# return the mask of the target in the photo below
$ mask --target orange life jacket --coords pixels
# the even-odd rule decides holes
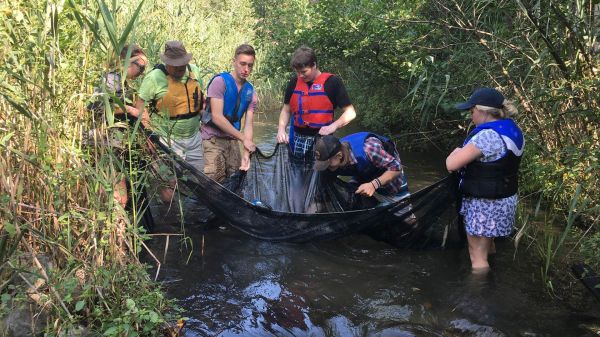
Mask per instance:
[[[314,81],[310,88],[302,78],[298,77],[293,93],[290,100],[290,106],[294,120],[293,125],[299,127],[319,128],[331,124],[334,119],[334,108],[333,104],[329,99],[325,91],[325,83],[332,73],[321,73]]]
[[[168,85],[167,91],[164,96],[156,101],[156,110],[168,112],[170,119],[184,119],[194,117],[198,115],[202,107],[204,97],[199,83],[188,65],[188,78],[184,84],[180,80],[175,79],[166,72],[166,68],[162,65],[155,66],[166,74]]]

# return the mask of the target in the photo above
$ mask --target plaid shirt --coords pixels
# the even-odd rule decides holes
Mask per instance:
[[[312,161],[312,151],[316,136],[304,135],[298,133],[294,133],[294,137],[293,141],[294,145],[292,149],[292,153],[294,157],[299,158],[305,158],[308,156]]]
[[[386,152],[381,141],[375,137],[370,137],[365,140],[363,148],[364,151],[370,161],[375,167],[384,169],[388,171],[400,171],[401,174],[388,183],[377,190],[378,193],[386,195],[397,195],[407,193],[408,189],[407,182],[402,167],[398,153],[390,154]],[[351,151],[350,162],[353,166],[357,161],[353,153]]]

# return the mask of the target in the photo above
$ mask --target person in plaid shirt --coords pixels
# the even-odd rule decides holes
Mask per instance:
[[[314,147],[315,157],[314,169],[319,171],[328,170],[337,175],[346,176],[352,176],[360,185],[356,191],[357,194],[372,196],[376,192],[382,195],[398,197],[404,197],[408,195],[408,184],[402,168],[400,157],[393,142],[388,138],[369,132],[360,132],[339,139],[331,135],[320,137],[316,142]]]

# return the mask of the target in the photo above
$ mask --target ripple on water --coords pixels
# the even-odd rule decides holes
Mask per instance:
[[[308,336],[312,337],[347,336],[580,336],[586,332],[577,326],[584,320],[581,313],[553,303],[544,292],[537,267],[524,253],[515,254],[512,242],[497,242],[498,252],[493,261],[493,272],[484,279],[471,276],[468,254],[465,249],[438,251],[399,250],[363,235],[354,235],[332,241],[303,244],[273,243],[255,240],[223,224],[221,229],[200,232],[201,226],[186,227],[192,245],[180,245],[172,237],[168,252],[164,253],[165,237],[157,237],[149,244],[157,257],[166,256],[160,276],[170,296],[178,299],[189,318],[185,336]],[[409,166],[409,180],[413,186],[432,181],[435,167],[425,167],[417,158],[403,155],[403,163]],[[177,218],[171,214],[175,229],[179,228]],[[427,172],[425,178],[419,178],[420,171]],[[271,134],[264,137],[271,141],[275,136]]]

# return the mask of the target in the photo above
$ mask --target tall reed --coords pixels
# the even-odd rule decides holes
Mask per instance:
[[[138,193],[147,180],[147,171],[132,166],[124,168],[114,148],[99,144],[103,137],[90,138],[87,131],[98,125],[105,135],[109,129],[117,126],[109,99],[120,105],[125,103],[107,94],[92,98],[93,87],[104,72],[113,71],[120,51],[126,43],[138,43],[154,64],[159,62],[158,56],[166,40],[182,40],[203,73],[204,86],[215,73],[230,69],[235,47],[242,43],[254,43],[254,25],[257,21],[249,1],[172,1],[167,3],[150,0],[126,2],[96,0],[92,2],[72,0],[18,0],[10,5],[0,5],[0,35],[5,43],[0,55],[4,61],[0,66],[0,168],[0,284],[3,313],[20,303],[33,302],[49,325],[39,322],[33,334],[44,328],[49,336],[64,334],[80,325],[96,334],[108,336],[155,336],[168,325],[175,308],[150,279],[137,257],[144,246],[145,231],[137,225],[144,210],[138,202]],[[134,186],[130,195],[134,205],[129,215],[113,199],[113,188],[125,173]],[[85,105],[95,98],[105,102],[105,118],[96,121]],[[126,140],[129,155],[135,155],[139,123],[131,128]],[[254,78],[259,82],[263,47],[255,44],[258,54]],[[266,95],[272,86],[267,79],[256,88]],[[126,62],[116,71],[123,71],[128,67]]]

